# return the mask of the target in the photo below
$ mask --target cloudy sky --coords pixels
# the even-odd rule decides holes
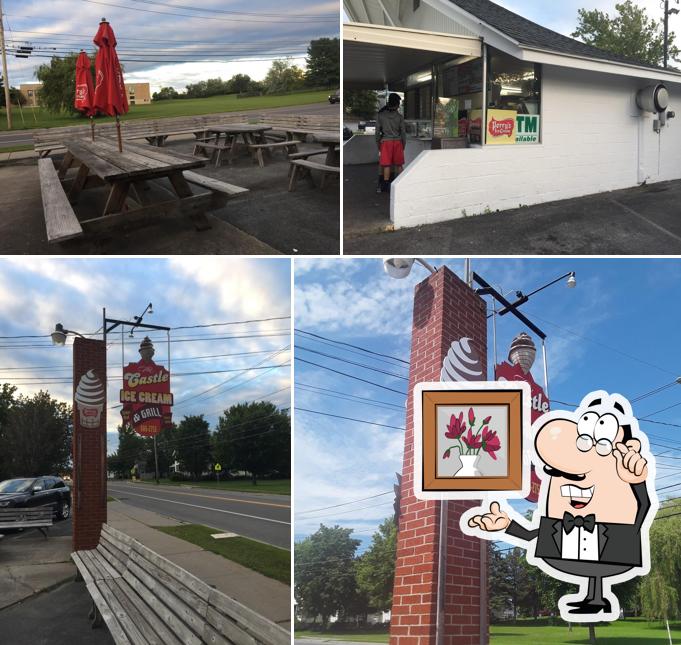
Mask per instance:
[[[298,0],[292,8],[274,0],[201,0],[197,3],[177,0],[4,0],[6,38],[11,46],[32,45],[36,55],[25,60],[9,56],[9,76],[13,85],[35,81],[35,67],[48,61],[51,54],[94,49],[92,42],[102,15],[109,20],[117,36],[119,56],[125,67],[125,77],[127,82],[150,82],[153,90],[170,85],[178,89],[202,79],[221,77],[226,80],[237,73],[245,73],[257,80],[264,78],[273,58],[293,57],[298,64],[303,64],[307,46],[312,38],[337,36],[339,31],[339,4],[337,0]]]
[[[145,323],[174,327],[236,323],[189,329],[176,329],[171,332],[171,382],[174,395],[173,420],[180,421],[184,415],[204,414],[213,428],[222,410],[237,402],[267,399],[284,408],[290,407],[290,367],[275,367],[290,363],[290,319],[250,323],[240,322],[290,316],[290,260],[267,260],[183,257],[175,259],[47,259],[20,257],[0,260],[0,381],[13,383],[21,394],[30,395],[43,388],[60,400],[72,402],[72,348],[52,346],[49,334],[57,322],[82,334],[101,332],[103,306],[110,318],[130,320],[152,302],[154,313],[145,317]],[[114,331],[108,338],[108,408],[109,453],[117,447],[116,427],[120,422],[118,401],[121,384],[123,352],[126,364],[139,360],[138,347],[145,334],[139,331],[131,338]],[[156,347],[155,362],[168,366],[166,332],[151,332]]]
[[[295,323],[298,330],[295,345],[295,476],[296,540],[315,531],[321,523],[351,527],[366,544],[378,524],[392,513],[394,472],[401,470],[410,338],[413,286],[428,275],[417,266],[408,279],[398,282],[384,274],[380,260],[301,261],[296,260]],[[681,261],[598,260],[561,259],[557,260],[475,260],[473,269],[504,292],[530,292],[569,271],[577,271],[578,288],[569,290],[562,282],[532,297],[522,309],[547,335],[550,399],[577,405],[590,390],[603,389],[633,398],[667,384],[668,388],[633,405],[638,418],[652,415],[640,425],[648,434],[656,454],[666,453],[658,459],[658,488],[681,482],[678,465],[681,454],[678,427],[659,424],[681,424],[681,385],[672,384],[681,374],[681,346],[677,341],[681,307],[676,296],[681,288]],[[517,319],[508,316],[498,319],[498,363],[506,359],[510,342],[523,328]],[[542,364],[538,357],[532,372],[536,381],[543,384]],[[454,259],[445,263],[461,276],[462,262]],[[493,366],[492,335],[490,327],[488,365]],[[373,385],[335,373],[342,372],[370,381]],[[333,414],[360,420],[353,422],[324,415]],[[385,356],[372,355],[357,348],[366,348]],[[663,494],[681,495],[677,487]],[[431,260],[438,267],[443,260]],[[335,372],[308,363],[326,366]],[[518,510],[530,507],[524,502]]]

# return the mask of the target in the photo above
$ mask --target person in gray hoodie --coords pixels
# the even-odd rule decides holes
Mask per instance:
[[[406,145],[406,131],[404,119],[399,110],[401,99],[398,94],[390,93],[387,105],[379,111],[376,121],[376,140],[379,150],[379,164],[381,168],[382,174],[379,178],[377,193],[383,192],[389,185],[391,174],[391,169],[395,168],[395,177],[402,172],[404,164],[404,149]]]

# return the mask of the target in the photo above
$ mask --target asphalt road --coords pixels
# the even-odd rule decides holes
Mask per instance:
[[[231,532],[289,550],[291,541],[291,513],[289,496],[245,493],[184,486],[157,486],[153,484],[118,482],[109,481],[108,486],[109,495],[116,497],[128,504],[185,522],[200,524]]]
[[[332,105],[328,103],[324,103],[295,106],[290,106],[279,108],[257,109],[253,112],[267,114],[271,113],[290,114],[333,114],[340,113],[340,109],[338,105]],[[21,145],[29,145],[33,143],[31,130],[13,131],[0,133],[0,148]]]

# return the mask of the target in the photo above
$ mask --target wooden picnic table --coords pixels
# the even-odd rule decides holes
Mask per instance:
[[[311,133],[316,142],[326,146],[327,148],[326,165],[331,166],[339,166],[339,153],[337,149],[340,143],[340,133],[336,131],[319,131]]]
[[[115,140],[101,138],[94,142],[83,139],[64,142],[67,151],[57,173],[59,178],[63,182],[69,169],[76,166],[79,170],[65,191],[71,204],[76,203],[82,190],[103,186],[109,189],[103,209],[92,217],[80,221],[84,228],[98,230],[119,226],[124,222],[142,220],[161,215],[181,214],[190,217],[199,230],[211,228],[205,212],[222,206],[228,194],[246,191],[195,173],[190,170],[205,166],[207,160],[163,150],[155,147],[126,142],[123,152],[119,153]],[[207,188],[209,192],[194,194],[189,183]],[[155,180],[169,180],[170,187]],[[150,184],[153,180],[156,190],[152,193]]]
[[[240,146],[239,137],[244,148],[248,151],[248,146],[258,144],[266,143],[265,132],[273,128],[267,125],[240,123],[230,123],[228,124],[215,125],[206,128],[206,135],[215,135],[212,138],[212,143],[219,145],[221,137],[224,137],[223,148],[229,148],[229,161],[233,158]]]

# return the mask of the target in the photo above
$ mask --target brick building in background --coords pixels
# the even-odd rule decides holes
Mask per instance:
[[[442,566],[439,559],[441,501],[420,501],[414,496],[413,485],[414,426],[413,421],[413,387],[420,382],[439,381],[443,361],[452,343],[465,337],[470,338],[482,362],[483,375],[487,375],[487,323],[485,302],[450,270],[444,266],[415,288],[404,457],[403,461],[399,527],[390,637],[391,645],[435,645],[438,620],[440,624],[441,638],[438,645],[485,645],[488,641],[487,588],[487,545],[478,539],[464,535],[459,528],[459,516],[478,502],[446,502],[446,550]],[[442,567],[441,581],[437,576]],[[439,580],[443,588],[439,594]]]
[[[150,83],[145,82],[141,83],[125,83],[127,94],[129,105],[146,105],[151,103]],[[40,98],[39,94],[42,87],[42,83],[27,83],[20,85],[19,90],[26,100],[26,106],[31,107],[40,107]]]

